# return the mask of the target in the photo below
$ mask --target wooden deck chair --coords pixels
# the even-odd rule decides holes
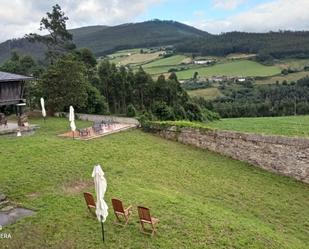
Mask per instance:
[[[128,223],[130,217],[132,213],[132,207],[131,205],[128,207],[124,209],[122,201],[119,200],[115,198],[112,198],[112,203],[114,211],[116,218],[115,224],[120,225],[125,227]],[[122,223],[120,217],[123,217],[125,221],[125,223]]]
[[[96,204],[94,200],[94,198],[92,194],[88,192],[85,192],[84,195],[84,199],[85,197],[86,204],[90,213],[92,213],[95,217],[96,215],[95,211],[96,207]]]
[[[159,219],[152,217],[151,217],[149,209],[141,206],[138,206],[138,211],[141,227],[141,232],[149,235],[153,236],[156,232],[157,231],[155,226],[159,221]],[[151,225],[151,230],[145,228],[145,223]]]

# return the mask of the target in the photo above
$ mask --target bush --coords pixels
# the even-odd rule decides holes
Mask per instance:
[[[168,106],[165,102],[155,102],[152,106],[152,113],[158,118],[156,119],[163,120],[175,120],[175,116],[172,108]]]
[[[77,110],[84,113],[93,114],[100,114],[100,115],[109,113],[108,109],[108,105],[106,101],[104,96],[102,96],[97,88],[91,85],[88,85],[87,90],[87,99],[86,106],[83,108],[77,108]]]
[[[206,122],[211,122],[217,120],[218,120],[220,119],[220,115],[217,113],[209,110],[205,108],[202,109],[203,117],[203,121]]]
[[[187,118],[191,121],[198,121],[202,122],[203,120],[203,114],[201,109],[199,105],[195,103],[191,102],[187,102],[185,107]]]
[[[174,109],[174,113],[176,121],[177,120],[183,120],[187,119],[186,111],[185,111],[184,107],[180,105],[175,105],[173,109]]]
[[[135,117],[136,115],[136,110],[133,104],[129,104],[127,108],[127,116],[130,117]]]
[[[137,118],[141,125],[143,127],[147,126],[148,123],[153,120],[153,118],[152,114],[145,111]]]

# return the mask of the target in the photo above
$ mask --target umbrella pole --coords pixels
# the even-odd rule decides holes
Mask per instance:
[[[102,232],[103,244],[105,242],[104,229],[103,218],[101,215],[101,222]]]
[[[74,131],[72,131],[73,135],[73,141],[74,139]]]

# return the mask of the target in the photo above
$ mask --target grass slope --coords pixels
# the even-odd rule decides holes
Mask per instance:
[[[275,66],[265,66],[259,63],[253,61],[247,60],[239,60],[237,61],[229,62],[207,67],[196,68],[183,71],[177,72],[178,79],[187,79],[192,78],[195,72],[198,72],[201,77],[221,76],[270,76],[278,74],[281,72],[279,68]]]
[[[309,116],[289,116],[285,117],[273,117],[251,118],[237,118],[225,119],[207,124],[207,127],[215,128],[219,129],[245,132],[256,133],[261,133],[273,135],[296,136],[309,137]]]
[[[308,186],[286,177],[279,176],[217,154],[169,141],[138,131],[125,132],[90,141],[80,141],[60,138],[56,135],[69,128],[67,120],[61,119],[48,119],[45,124],[38,120],[32,122],[41,124],[41,128],[34,136],[17,138],[0,138],[1,156],[0,192],[4,192],[13,200],[24,206],[38,210],[36,215],[21,220],[16,224],[4,228],[2,232],[11,232],[13,240],[1,240],[0,248],[78,248],[82,249],[93,248],[203,248],[306,248],[309,234],[308,228],[309,212]],[[122,199],[125,204],[144,205],[151,208],[152,215],[160,218],[157,236],[152,239],[139,233],[136,210],[128,227],[124,229],[113,224],[114,217],[111,210],[105,224],[106,234],[106,244],[102,246],[100,227],[98,221],[89,215],[82,196],[83,191],[93,191],[91,175],[93,165],[100,163],[105,171],[108,184],[106,199],[111,208],[110,198],[114,196]],[[80,128],[82,123],[77,123]]]
[[[179,65],[183,60],[187,58],[186,56],[182,55],[174,55],[172,56],[158,60],[149,63],[144,65],[144,68],[158,67],[165,66],[170,66]]]
[[[188,91],[188,94],[192,97],[202,97],[208,100],[214,99],[223,95],[218,88],[214,87],[212,87],[210,88],[200,89]]]
[[[284,76],[284,75],[270,77],[265,79],[255,80],[256,84],[273,84],[277,82],[281,83],[285,80],[288,82],[296,81],[302,78],[309,76],[309,72],[307,71],[303,71],[301,72],[291,73],[287,75]]]

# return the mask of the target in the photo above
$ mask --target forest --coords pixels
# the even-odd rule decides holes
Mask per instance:
[[[248,81],[240,84],[237,88],[234,85],[221,90],[225,96],[217,98],[211,101],[206,101],[201,98],[197,98],[194,100],[201,105],[219,113],[221,117],[225,118],[246,117],[278,116],[298,115],[307,114],[309,113],[309,77],[306,77],[295,82],[281,84],[265,85],[255,85]]]
[[[309,31],[282,31],[280,32],[258,33],[234,32],[225,33],[218,35],[213,35],[200,38],[192,39],[176,45],[176,51],[180,53],[190,53],[200,55],[225,56],[232,53],[244,53],[257,54],[257,59],[260,61],[269,61],[273,59],[287,58],[291,57],[296,58],[309,58]]]

